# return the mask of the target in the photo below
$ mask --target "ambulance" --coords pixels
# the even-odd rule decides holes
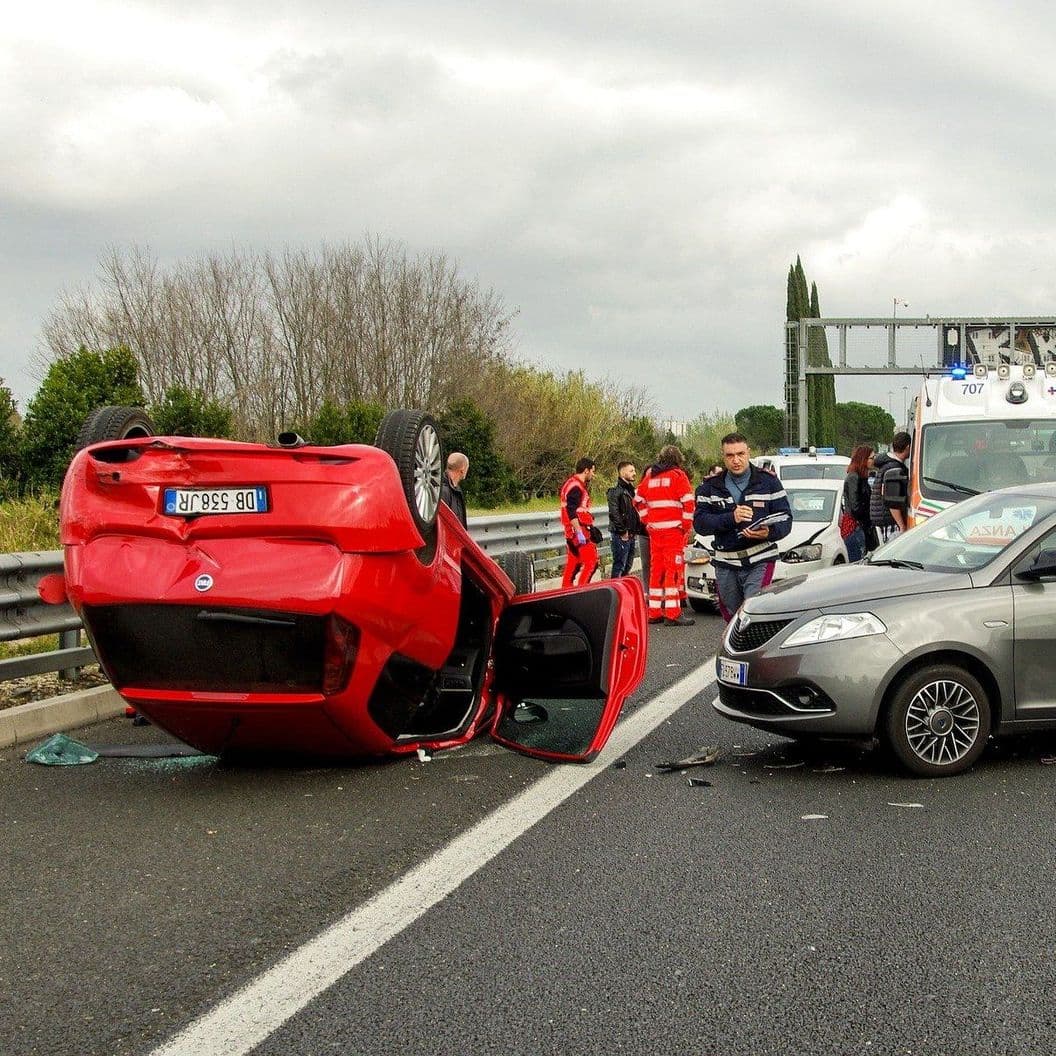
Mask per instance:
[[[916,524],[968,496],[1020,484],[1056,481],[1056,362],[1047,362],[1043,367],[1030,363],[1014,364],[955,366],[940,376],[926,376],[914,401],[910,428],[913,441],[909,485],[910,522]]]

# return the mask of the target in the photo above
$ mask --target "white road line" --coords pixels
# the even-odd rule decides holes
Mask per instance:
[[[618,725],[600,757],[591,764],[557,766],[529,788],[457,838],[373,898],[272,967],[153,1052],[152,1056],[241,1056],[251,1051],[308,1003],[439,902],[525,832],[605,769],[609,760],[625,753],[696,695],[710,687],[715,677],[707,672],[710,660],[652,699]]]

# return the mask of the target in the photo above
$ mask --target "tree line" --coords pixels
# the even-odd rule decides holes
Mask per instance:
[[[547,372],[517,360],[511,347],[512,313],[495,292],[465,278],[444,254],[411,255],[397,242],[366,241],[277,254],[236,251],[166,267],[142,250],[111,251],[101,262],[99,279],[92,287],[64,296],[45,324],[44,379],[20,418],[10,391],[0,384],[0,468],[6,493],[59,486],[83,421],[95,407],[106,404],[144,406],[162,434],[207,435],[266,442],[290,428],[316,443],[370,442],[386,409],[422,407],[438,417],[447,450],[464,450],[472,462],[465,488],[471,505],[485,507],[556,492],[579,456],[589,454],[607,474],[621,458],[647,465],[666,441],[683,446],[691,473],[700,474],[719,456],[721,435],[739,427],[759,451],[773,450],[783,440],[783,414],[776,408],[750,407],[734,413],[700,413],[679,439],[659,431],[650,417],[646,394],[616,381],[588,379],[581,371]]]

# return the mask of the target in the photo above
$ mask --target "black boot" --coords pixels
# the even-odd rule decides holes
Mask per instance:
[[[664,621],[667,625],[676,626],[689,626],[695,624],[695,620],[687,616],[680,614],[676,619],[667,619]]]

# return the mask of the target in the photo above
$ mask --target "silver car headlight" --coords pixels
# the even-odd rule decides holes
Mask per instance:
[[[803,545],[790,549],[781,555],[781,559],[786,562],[795,563],[820,560],[822,556],[823,544],[812,544],[808,545]]]
[[[886,627],[883,622],[870,612],[845,614],[832,614],[816,617],[796,630],[782,643],[781,648],[788,648],[863,637],[885,633]]]

